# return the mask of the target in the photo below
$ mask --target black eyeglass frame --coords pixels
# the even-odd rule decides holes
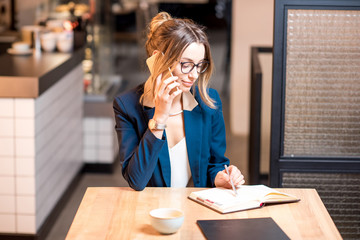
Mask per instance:
[[[181,67],[181,71],[183,74],[187,74],[191,72],[194,68],[195,67],[196,67],[197,73],[200,74],[204,73],[207,69],[209,67],[210,63],[209,61],[202,61],[197,64],[196,64],[192,62],[180,62]],[[192,66],[189,71],[185,71],[184,73],[183,66],[185,64],[192,64]],[[201,66],[201,64],[205,64],[204,63],[208,65],[201,71],[199,71],[199,70]]]

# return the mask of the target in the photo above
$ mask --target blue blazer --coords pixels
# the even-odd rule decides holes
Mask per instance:
[[[144,83],[133,89],[125,92],[114,99],[113,105],[116,123],[115,127],[117,134],[119,146],[119,156],[122,167],[122,174],[127,181],[130,187],[136,190],[143,190],[146,186],[153,187],[170,187],[171,175],[169,155],[165,131],[162,139],[156,138],[148,128],[148,122],[154,115],[154,108],[145,107],[140,104],[139,100],[144,90]],[[217,91],[213,89],[209,89],[209,96],[215,101],[216,109],[209,108],[201,99],[197,89],[194,97],[199,104],[191,111],[184,110],[184,121],[186,141],[189,163],[194,184],[195,187],[214,187],[214,182],[216,174],[224,169],[224,164],[229,164],[229,159],[224,156],[226,149],[226,143],[225,126],[223,117],[221,101]]]

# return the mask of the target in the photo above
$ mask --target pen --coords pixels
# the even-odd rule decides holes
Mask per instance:
[[[227,165],[224,165],[226,171],[229,176],[231,185],[234,192],[235,196],[237,196],[237,192],[234,185],[231,177],[230,176],[229,171]]]

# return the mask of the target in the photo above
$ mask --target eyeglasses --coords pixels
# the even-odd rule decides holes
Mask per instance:
[[[197,73],[204,73],[207,69],[210,63],[207,61],[203,61],[197,64],[196,64],[192,62],[180,62],[181,66],[181,72],[185,74],[187,74],[191,72],[196,66]]]

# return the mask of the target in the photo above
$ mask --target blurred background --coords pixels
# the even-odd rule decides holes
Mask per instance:
[[[174,17],[189,18],[206,27],[216,70],[209,85],[220,93],[226,128],[227,148],[226,155],[243,173],[248,184],[262,183],[276,187],[315,188],[328,210],[344,239],[360,239],[359,198],[359,147],[360,139],[359,118],[360,34],[359,1],[343,0],[298,1],[294,0],[89,0],[0,0],[0,239],[64,239],[87,187],[92,186],[128,186],[122,176],[117,154],[118,148],[114,124],[112,102],[115,96],[145,81],[149,74],[145,64],[145,41],[147,25],[157,12],[166,11]],[[270,126],[272,133],[272,146],[270,155]]]
[[[0,105],[7,107],[14,102],[14,109],[20,98],[34,106],[35,114],[25,117],[36,123],[34,133],[21,137],[31,138],[35,147],[34,153],[25,154],[25,150],[20,150],[19,156],[10,152],[0,152],[0,159],[4,167],[0,175],[0,202],[3,206],[0,210],[0,231],[5,234],[37,236],[41,239],[64,239],[87,187],[92,186],[128,186],[122,177],[117,157],[117,142],[114,126],[112,103],[114,96],[145,81],[149,74],[145,64],[146,59],[144,46],[147,25],[155,14],[160,11],[166,11],[174,17],[189,18],[206,27],[215,64],[215,72],[210,83],[211,87],[217,89],[220,94],[223,105],[227,136],[227,149],[226,156],[230,158],[231,164],[237,165],[249,182],[249,162],[248,157],[250,108],[251,46],[271,47],[273,35],[273,1],[265,0],[248,1],[214,0],[82,0],[75,1],[60,0],[0,0],[0,63],[8,62],[0,70],[0,82],[8,76],[15,77],[26,77],[33,74],[40,82],[39,95],[31,97],[4,94],[9,87],[0,87],[1,100]],[[46,152],[46,158],[39,149],[43,123],[38,122],[43,111],[42,102],[51,102],[50,95],[67,98],[64,94],[81,82],[81,92],[74,93],[83,99],[77,111],[79,115],[77,128],[81,128],[78,139],[69,142],[69,149],[55,161],[53,155],[60,156],[55,152]],[[262,136],[260,174],[262,183],[268,184],[270,128],[270,103],[272,56],[271,52],[259,53],[263,76]],[[48,78],[56,79],[72,71],[70,65],[78,66],[77,63],[66,63],[66,68],[58,67],[60,59],[78,59],[81,70],[72,84],[63,93],[48,86],[42,87],[41,81]],[[57,149],[59,144],[66,142],[76,133],[69,129],[69,135],[61,138],[52,148]],[[70,148],[78,148],[77,153],[68,162],[66,155]],[[0,139],[3,143],[13,138],[12,133],[0,134]],[[18,42],[26,42],[30,48],[20,52]],[[7,121],[10,115],[2,114],[0,121]],[[55,70],[41,69],[50,64]],[[70,101],[63,104],[64,108],[74,103]],[[28,56],[29,50],[36,50],[33,55]],[[42,146],[51,145],[51,141],[45,142]],[[47,120],[55,127],[58,123]],[[24,192],[19,191],[20,186],[24,186]],[[57,131],[66,131],[60,126]],[[20,166],[24,166],[24,170],[20,172]]]

